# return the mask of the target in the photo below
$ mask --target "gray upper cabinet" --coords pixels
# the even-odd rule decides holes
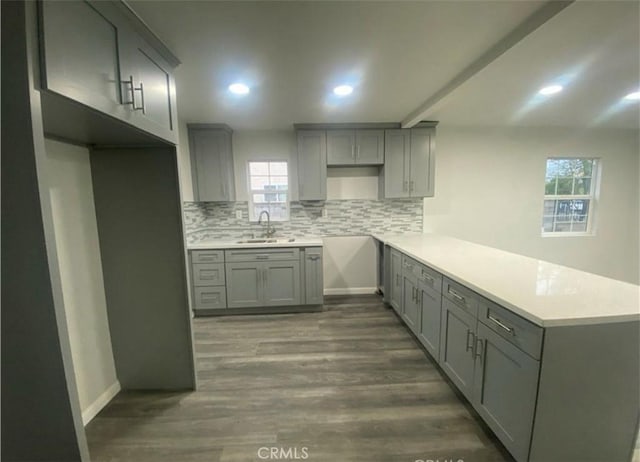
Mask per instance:
[[[324,294],[323,277],[323,250],[320,246],[316,248],[306,248],[304,252],[305,298],[305,304],[314,305],[322,304],[324,301],[323,292]]]
[[[433,197],[434,191],[435,156],[434,147],[435,128],[417,128],[415,129],[394,129],[385,131],[385,158],[383,170],[380,179],[380,195],[384,198],[422,197]]]
[[[355,130],[329,130],[326,132],[327,142],[327,165],[354,165],[356,157],[355,148],[356,144],[355,135]]]
[[[127,102],[133,110],[131,119],[132,123],[150,132],[163,133],[165,138],[170,137],[174,130],[172,99],[173,78],[171,69],[167,62],[139,35],[132,33],[125,34],[125,54],[121,63],[123,100]]]
[[[71,99],[168,141],[177,142],[175,126],[175,83],[173,77],[173,69],[179,62],[171,55],[171,65],[147,39],[152,33],[145,29],[145,36],[141,30],[142,26],[127,16],[127,9],[115,2],[57,1],[39,2],[41,51],[42,59],[42,85],[46,89]]]
[[[298,194],[299,200],[308,200],[312,201],[321,200],[326,200],[327,166],[327,150],[326,133],[322,130],[298,130],[297,135],[298,169]]]
[[[42,18],[41,43],[41,50],[44,60],[42,84],[45,88],[105,113],[110,114],[124,113],[120,91],[119,54],[122,32],[116,21],[103,15],[92,5],[84,1],[44,2],[39,3]]]
[[[194,201],[226,202],[235,200],[235,185],[232,149],[232,131],[228,127],[219,125],[210,125],[188,124],[190,155],[191,153],[192,178],[194,193]]]
[[[360,129],[342,130],[335,129],[326,131],[327,141],[327,165],[332,166],[373,165],[379,165],[384,163],[384,130],[366,129]]]

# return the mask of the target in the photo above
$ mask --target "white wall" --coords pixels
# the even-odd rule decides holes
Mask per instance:
[[[457,128],[440,125],[436,140],[436,197],[424,199],[424,230],[448,235],[626,281],[639,283],[639,153],[638,131],[624,130],[576,130],[524,128],[516,129]],[[541,220],[546,160],[547,156],[580,156],[601,158],[602,172],[600,194],[595,207],[596,235],[584,237],[541,237]]]
[[[121,388],[117,380],[107,316],[105,294],[92,187],[89,154],[87,148],[46,140],[50,192],[57,251],[59,261],[64,303],[68,327],[72,357],[83,418],[85,425]]]

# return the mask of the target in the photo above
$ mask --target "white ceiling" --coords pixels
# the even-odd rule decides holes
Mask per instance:
[[[380,2],[299,1],[279,2],[132,1],[128,2],[183,62],[176,72],[179,117],[186,122],[228,123],[234,129],[289,129],[293,123],[330,122],[399,122],[452,79],[458,73],[538,9],[545,2],[476,0],[472,1]],[[596,121],[601,126],[638,127],[638,104],[600,116],[626,93],[639,86],[639,60],[638,2],[578,2],[564,10],[433,107],[426,118],[449,124],[492,125],[582,125]],[[542,84],[568,72],[576,76],[565,92],[523,113],[521,109]],[[352,96],[340,99],[331,96],[331,88],[343,81],[356,85]],[[226,89],[233,81],[244,81],[253,88],[247,97],[232,96]]]

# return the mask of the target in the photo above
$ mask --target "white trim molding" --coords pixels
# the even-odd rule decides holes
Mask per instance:
[[[324,295],[358,295],[373,294],[377,293],[378,287],[357,287],[355,288],[334,288],[324,289]]]

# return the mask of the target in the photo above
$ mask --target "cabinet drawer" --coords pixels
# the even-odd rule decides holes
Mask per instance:
[[[224,262],[224,251],[220,250],[195,250],[191,251],[192,263],[220,263]]]
[[[223,309],[227,307],[226,294],[226,290],[224,286],[217,287],[194,287],[194,310],[211,309]]]
[[[193,264],[193,274],[194,286],[218,286],[225,285],[225,275],[224,264],[220,263],[205,263],[203,264]]]
[[[422,285],[428,286],[439,293],[443,292],[442,291],[442,275],[436,271],[429,267],[422,265],[418,265],[418,282]]]
[[[417,278],[421,273],[420,268],[422,265],[415,260],[403,254],[402,257],[402,267],[403,275],[407,276],[411,275]]]
[[[530,322],[499,305],[486,299],[479,300],[479,321],[505,339],[515,345],[535,359],[540,359],[541,349],[544,329]]]
[[[464,309],[471,314],[476,317],[478,312],[478,302],[479,296],[469,289],[447,278],[444,278],[443,285],[443,296],[451,301],[458,306]]]
[[[299,260],[300,254],[299,248],[270,248],[268,249],[249,249],[227,250],[225,252],[225,262],[242,262],[265,261]]]

